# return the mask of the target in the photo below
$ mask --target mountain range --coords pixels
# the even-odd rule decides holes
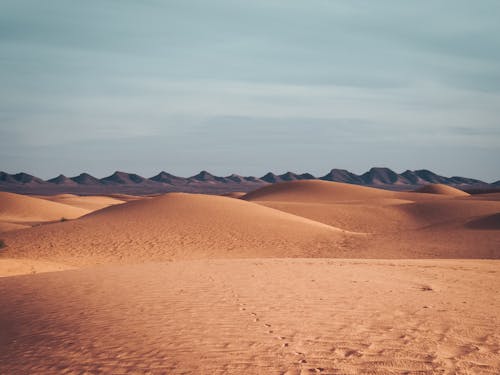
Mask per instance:
[[[23,172],[15,174],[0,172],[0,191],[8,191],[29,194],[58,194],[62,193],[91,194],[125,193],[132,194],[151,194],[172,191],[178,191],[208,193],[223,193],[237,191],[250,191],[267,184],[298,180],[316,179],[362,185],[394,190],[412,190],[424,184],[435,183],[444,184],[470,191],[478,191],[500,189],[500,180],[493,183],[488,183],[476,179],[455,176],[449,177],[442,176],[425,169],[411,171],[411,169],[399,174],[388,168],[375,167],[360,175],[355,174],[344,169],[333,169],[324,176],[317,177],[309,173],[300,174],[289,172],[278,175],[270,172],[259,178],[251,176],[242,176],[235,174],[223,177],[214,175],[206,171],[202,171],[195,175],[187,178],[174,175],[163,171],[152,177],[146,178],[136,174],[117,171],[111,175],[100,179],[85,173],[72,177],[67,177],[62,174],[49,180],[45,180]]]

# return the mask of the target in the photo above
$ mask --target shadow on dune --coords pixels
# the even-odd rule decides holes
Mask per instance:
[[[466,227],[471,229],[490,230],[500,230],[500,212],[495,214],[494,214],[483,217],[470,221],[466,224]]]

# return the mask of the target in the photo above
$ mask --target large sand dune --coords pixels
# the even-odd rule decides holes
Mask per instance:
[[[386,198],[392,198],[396,195],[390,191],[342,183],[332,182],[317,180],[304,180],[300,181],[294,181],[274,184],[261,188],[242,197],[242,199],[252,201],[282,201],[305,202],[328,202],[375,199]]]
[[[171,193],[159,197],[112,206],[92,213],[78,220],[47,225],[4,235],[8,247],[3,256],[42,259],[75,265],[108,262],[137,262],[191,258],[276,257],[326,257],[344,254],[346,239],[357,235],[314,221],[248,202],[226,197]]]

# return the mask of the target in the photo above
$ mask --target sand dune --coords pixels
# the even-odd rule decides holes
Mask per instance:
[[[381,192],[375,189],[335,183],[317,184],[313,181],[297,183],[284,183],[260,189],[243,197],[256,203],[301,216],[349,231],[369,233],[371,235],[351,239],[348,245],[352,256],[382,258],[500,258],[500,235],[493,230],[488,232],[481,231],[482,221],[475,225],[477,219],[500,212],[500,202],[493,200],[477,200],[467,195],[426,194],[407,192]],[[495,225],[490,223],[492,219],[486,219],[490,228],[494,229]]]
[[[500,368],[499,274],[499,260],[447,260],[442,258],[500,258],[500,202],[495,196],[475,197],[437,188],[427,194],[394,192],[325,181],[295,181],[265,187],[236,200],[229,197],[174,193],[153,197],[114,196],[102,197],[55,196],[44,199],[1,193],[0,218],[17,219],[20,224],[0,220],[0,229],[18,229],[38,220],[55,221],[88,213],[78,219],[1,233],[7,247],[0,250],[0,277],[0,313],[0,373],[97,373],[178,374],[182,373],[307,374],[389,374],[497,374]],[[439,258],[433,260],[407,258]]]
[[[249,201],[281,201],[304,202],[312,202],[321,203],[342,201],[361,200],[388,198],[395,198],[395,193],[385,190],[334,182],[315,180],[304,180],[300,181],[294,181],[275,184],[264,187],[249,193],[241,198]]]
[[[87,210],[92,211],[98,210],[112,205],[124,203],[126,201],[106,196],[80,196],[69,194],[59,194],[61,195],[49,196],[40,196],[40,198],[76,207],[82,208]]]
[[[126,202],[140,200],[150,198],[147,196],[142,196],[126,194],[109,194],[105,196],[112,198],[122,201]]]
[[[0,221],[0,233],[10,231],[28,228],[31,226],[29,225],[17,224],[13,223]]]
[[[391,232],[409,229],[415,229],[421,226],[420,222],[407,212],[401,209],[400,205],[394,204],[388,204],[375,199],[369,201],[351,202],[347,204],[342,202],[325,203],[303,202],[292,202],[254,201],[256,203],[300,216],[346,230],[355,232],[370,233],[380,233]]]
[[[232,192],[224,194],[222,196],[234,198],[238,199],[242,197],[247,194],[244,192]]]
[[[89,211],[84,209],[73,207],[68,205],[55,202],[50,202],[46,200],[22,195],[4,192],[0,192],[0,217],[2,221],[21,222],[46,221],[61,219],[63,217],[70,219],[79,217],[88,213]]]
[[[357,236],[324,224],[245,201],[225,197],[178,193],[171,193],[159,197],[112,206],[90,214],[76,221],[57,223],[13,233],[5,233],[4,237],[8,247],[4,257],[40,259],[74,265],[80,265],[110,262],[140,262],[186,258],[284,257],[328,257],[334,254],[345,254],[346,237]]]
[[[45,374],[68,373],[139,374],[314,374],[497,374],[500,366],[499,298],[495,298],[500,280],[498,262],[445,260],[409,261],[305,259],[253,259],[237,260],[186,261],[115,267],[103,267],[0,279],[0,363],[5,374]]]
[[[487,194],[481,194],[473,195],[469,198],[476,200],[482,200],[499,201],[500,199],[500,193],[489,193]]]
[[[500,212],[493,214],[484,216],[470,221],[466,224],[468,228],[487,230],[500,230]]]
[[[463,191],[444,184],[428,184],[418,189],[417,192],[424,193],[436,194],[440,194],[450,196],[469,196],[469,194]]]
[[[0,231],[13,230],[36,224],[50,221],[61,220],[62,218],[69,219],[73,219],[81,216],[87,214],[89,210],[75,207],[68,205],[37,198],[16,194],[4,192],[0,192]]]

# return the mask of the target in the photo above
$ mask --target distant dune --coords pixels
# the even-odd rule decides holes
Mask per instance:
[[[470,194],[456,188],[442,184],[429,184],[423,186],[416,191],[422,193],[439,194],[451,196],[469,196]]]
[[[79,196],[71,194],[59,194],[61,195],[49,196],[40,196],[41,199],[49,200],[55,202],[62,203],[71,206],[77,207],[91,211],[98,210],[112,205],[124,203],[126,201],[106,196]]]
[[[0,229],[9,229],[9,225],[4,224],[7,223],[18,225],[30,224],[64,219],[73,219],[91,212],[85,209],[43,199],[5,192],[0,192],[0,222],[4,223]],[[14,227],[10,226],[10,229],[17,229]]]
[[[249,201],[259,200],[260,201],[282,201],[305,202],[328,202],[345,201],[366,199],[389,198],[394,197],[394,193],[389,191],[354,185],[342,183],[316,180],[301,180],[274,184],[269,186],[264,187],[249,193],[241,198]]]

